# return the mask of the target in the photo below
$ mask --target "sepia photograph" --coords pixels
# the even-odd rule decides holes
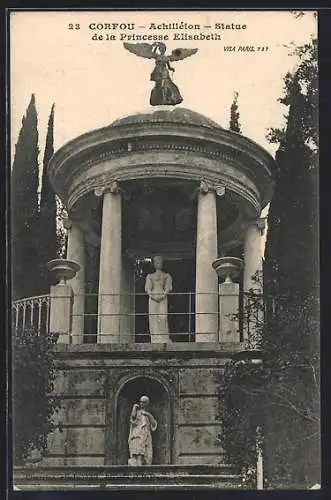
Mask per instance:
[[[8,61],[10,130],[10,242],[11,270],[10,381],[12,486],[14,491],[304,490],[321,489],[320,354],[318,58],[318,13],[311,10],[93,10],[11,9],[8,18],[10,41]]]

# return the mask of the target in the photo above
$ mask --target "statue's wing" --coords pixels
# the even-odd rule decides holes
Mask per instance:
[[[198,49],[187,49],[177,48],[179,49],[174,49],[170,55],[168,56],[168,60],[171,61],[178,61],[186,58],[187,57],[191,56],[198,52]]]
[[[155,58],[155,54],[153,51],[153,45],[146,43],[138,43],[134,44],[128,43],[123,43],[124,47],[129,51],[134,54],[138,56],[151,59],[151,58]]]

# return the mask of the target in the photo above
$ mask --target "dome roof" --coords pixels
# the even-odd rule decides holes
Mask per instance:
[[[152,109],[118,119],[111,124],[112,127],[123,126],[127,125],[127,126],[140,123],[170,123],[190,125],[215,129],[222,129],[222,127],[217,123],[201,114],[191,110],[177,106],[177,107],[158,106]]]

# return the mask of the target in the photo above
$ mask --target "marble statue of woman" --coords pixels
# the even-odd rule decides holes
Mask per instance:
[[[130,421],[130,429],[128,441],[130,457],[129,458],[128,465],[136,466],[143,465],[151,465],[153,458],[152,433],[157,429],[157,422],[151,413],[146,410],[149,403],[149,398],[143,395],[140,399],[139,404],[134,404],[131,414]]]
[[[162,256],[154,256],[153,261],[155,272],[147,275],[145,285],[145,290],[149,297],[149,330],[151,338],[151,343],[167,343],[169,340],[168,315],[168,303],[167,296],[172,290],[172,280],[171,275],[162,271],[163,261]]]

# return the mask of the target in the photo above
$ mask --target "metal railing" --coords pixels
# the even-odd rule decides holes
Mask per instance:
[[[119,332],[125,335],[131,336],[132,342],[150,342],[149,319],[155,317],[166,316],[170,338],[174,341],[193,342],[195,335],[195,292],[183,292],[181,293],[170,293],[167,295],[168,307],[166,313],[152,312],[148,312],[148,302],[149,298],[146,293],[104,294],[101,297],[120,301],[119,313],[105,313],[103,307],[98,314],[98,305],[101,301],[98,293],[92,293],[84,294],[85,307],[84,310],[84,338],[87,342],[95,340],[99,323],[109,318],[108,324],[116,325],[116,332],[107,330],[107,333],[100,333],[99,327],[99,338],[103,335],[115,335]],[[209,312],[218,318],[218,311]],[[81,316],[73,311],[73,318]]]
[[[50,306],[50,295],[48,294],[43,295],[26,298],[14,301],[12,305],[12,323],[14,331],[15,332],[21,329],[28,327],[34,328],[38,336],[48,332],[49,330]]]
[[[149,312],[148,307],[149,296],[145,293],[103,294],[102,298],[117,301],[119,313],[104,312],[105,307],[100,307],[101,299],[98,293],[87,293],[83,295],[75,295],[72,310],[72,326],[71,337],[75,335],[83,336],[83,343],[95,343],[103,336],[116,336],[128,342],[144,343],[151,342],[149,322],[154,317],[161,317],[159,312]],[[168,305],[167,312],[162,314],[161,321],[167,320],[170,340],[177,342],[195,342],[198,331],[196,323],[202,317],[208,316],[210,321],[213,325],[217,324],[217,332],[221,327],[218,307],[219,295],[214,293],[176,292],[168,294]],[[15,301],[12,306],[12,312],[13,326],[15,330],[29,326],[35,327],[38,336],[49,331],[50,308],[51,302],[50,295],[42,295]],[[238,309],[236,314],[228,314],[229,319],[236,323],[240,341],[249,336],[252,325],[256,325],[261,320],[261,313],[257,312],[253,304],[249,307],[244,293],[240,291],[238,299]],[[216,300],[218,306],[211,310],[210,303],[215,305]],[[103,321],[106,326],[102,330],[99,323]],[[76,307],[80,300],[80,307]],[[202,333],[208,335],[207,331]],[[264,310],[262,314],[264,318]]]

